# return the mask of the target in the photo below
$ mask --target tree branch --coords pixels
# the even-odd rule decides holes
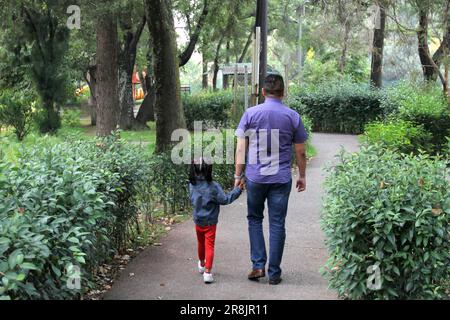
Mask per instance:
[[[188,45],[182,54],[180,54],[179,59],[179,66],[181,67],[185,65],[190,59],[194,51],[202,29],[204,25],[209,11],[209,6],[208,8],[209,3],[208,0],[204,0],[204,5],[203,10],[199,19],[194,33],[191,37]]]
[[[145,14],[142,18],[141,22],[137,28],[135,34],[133,35],[133,39],[129,47],[136,48],[138,44],[144,28],[146,24],[147,20],[146,16]]]

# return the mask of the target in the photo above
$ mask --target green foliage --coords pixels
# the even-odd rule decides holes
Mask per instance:
[[[337,69],[337,66],[335,62],[330,60],[325,62],[315,59],[307,61],[304,67],[304,73],[303,78],[306,83],[310,84],[314,84],[316,85],[322,82],[326,79],[334,79],[339,78],[340,75]]]
[[[303,72],[303,82],[307,83],[310,85],[318,85],[323,82],[328,81],[335,81],[348,79],[352,79],[357,83],[365,83],[369,77],[370,73],[370,67],[367,62],[367,57],[364,55],[360,56],[354,55],[348,57],[346,63],[344,73],[339,72],[339,60],[340,54],[336,52],[327,52],[318,57],[316,55],[314,50],[310,49],[307,54],[306,60]]]
[[[61,3],[53,0],[46,0],[38,3],[33,1],[19,1],[8,4],[9,13],[4,22],[7,27],[6,36],[2,37],[2,44],[9,53],[5,55],[11,60],[7,63],[17,68],[20,79],[16,80],[20,83],[27,83],[31,82],[40,98],[40,111],[37,119],[41,133],[55,133],[60,126],[60,122],[58,110],[66,100],[66,87],[68,83],[67,74],[63,64],[68,47],[69,37],[69,31],[65,24],[67,16],[63,17],[58,14],[61,10]]]
[[[289,96],[289,100],[287,104],[298,111],[302,115],[308,116],[313,121],[313,131],[334,132],[359,134],[363,132],[364,125],[375,120],[382,115],[382,109],[380,105],[379,91],[370,90],[369,85],[359,84],[350,80],[343,80],[338,82],[334,81],[324,82],[316,86],[311,86],[303,90],[295,90]]]
[[[389,150],[372,146],[362,148],[361,153],[341,153],[339,163],[330,169],[326,182],[326,194],[322,219],[322,225],[327,238],[326,242],[330,255],[324,271],[332,288],[336,289],[341,297],[353,299],[441,299],[447,297],[449,273],[449,234],[450,192],[448,177],[447,161],[422,155],[418,156],[403,156]],[[370,266],[378,266],[380,272],[381,288],[377,290],[368,289],[366,284],[370,275],[366,272]]]
[[[424,129],[431,134],[430,145],[428,149],[433,153],[441,153],[445,150],[447,143],[447,139],[450,135],[450,110],[441,90],[435,86],[419,83],[402,82],[397,86],[387,89],[382,98],[382,105],[386,114],[400,120],[408,121],[418,126],[423,126]]]
[[[233,104],[233,94],[231,91],[209,92],[205,91],[194,95],[183,95],[183,103],[186,121],[188,129],[194,129],[194,121],[203,121],[204,125],[215,128],[225,127],[229,124],[231,108]]]
[[[382,121],[373,122],[365,126],[365,131],[363,139],[370,144],[379,144],[384,147],[404,153],[410,153],[412,152],[417,153],[421,150],[426,152],[430,147],[431,134],[424,130],[423,126],[417,126],[409,122],[401,120],[391,120],[387,122],[380,122]]]
[[[62,118],[62,123],[64,126],[73,127],[79,127],[81,123],[81,111],[78,109],[67,109],[63,111]]]
[[[312,134],[313,130],[312,132],[313,123],[311,119],[309,117],[305,116],[301,116],[302,122],[309,137],[311,138]]]
[[[174,164],[172,160],[172,152],[166,152],[153,156],[149,164],[150,179],[151,183],[147,188],[145,193],[149,194],[152,202],[162,204],[165,213],[173,213],[184,210],[190,206],[189,194],[188,190],[189,168],[190,164]],[[226,160],[227,152],[226,147],[226,137],[224,133],[210,135],[204,132],[202,140],[196,141],[193,134],[186,143],[190,144],[190,159],[194,158],[196,149],[204,151],[208,148],[214,148],[214,152],[211,156]],[[216,161],[213,165],[213,178],[225,188],[229,188],[233,186],[234,164],[227,164],[226,161]],[[223,141],[223,149],[217,148],[216,135]],[[236,139],[233,134],[233,149],[231,153],[234,156],[234,147],[236,143]]]
[[[9,126],[14,128],[14,132],[18,140],[22,141],[31,129],[33,117],[33,103],[34,103],[30,97],[24,94],[14,92],[10,90],[4,90],[0,95],[0,126]]]
[[[431,144],[435,152],[439,152],[443,150],[446,144],[446,137],[450,137],[450,110],[444,98],[440,92],[435,90],[428,93],[420,92],[408,96],[401,104],[399,110],[399,118],[412,122],[418,125],[422,125],[426,131],[430,132],[432,136]]]
[[[148,160],[138,148],[125,145],[114,137],[107,140],[89,141],[78,141],[47,146],[38,145],[32,149],[24,150],[17,164],[1,163],[0,171],[0,297],[15,299],[60,299],[75,298],[93,285],[91,274],[92,270],[124,246],[128,239],[130,230],[137,220],[137,211],[134,201],[134,196],[139,190],[135,187],[147,178]],[[81,269],[81,290],[72,290],[65,286],[75,265]]]

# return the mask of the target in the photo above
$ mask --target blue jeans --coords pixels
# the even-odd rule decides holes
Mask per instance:
[[[253,265],[253,269],[265,269],[267,258],[266,249],[263,231],[264,208],[266,199],[268,204],[270,239],[269,265],[268,272],[270,279],[278,279],[281,275],[281,270],[280,266],[282,259],[286,237],[285,222],[287,211],[288,203],[292,185],[292,179],[289,183],[271,184],[261,184],[250,181],[247,181],[247,188],[248,224],[250,240],[251,258]]]

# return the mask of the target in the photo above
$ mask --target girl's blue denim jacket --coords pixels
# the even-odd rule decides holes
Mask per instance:
[[[198,179],[195,186],[189,183],[190,197],[194,210],[193,215],[195,224],[199,226],[210,226],[218,224],[218,218],[220,210],[220,205],[228,205],[235,201],[241,195],[241,189],[238,187],[234,188],[229,194],[225,193],[217,182],[212,182],[210,183],[203,179]]]

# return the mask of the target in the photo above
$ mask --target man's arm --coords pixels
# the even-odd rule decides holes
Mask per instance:
[[[306,167],[307,163],[306,152],[306,147],[305,143],[301,143],[303,144],[295,144],[295,147],[296,161],[299,171],[299,177],[297,181],[296,187],[298,190],[298,192],[302,192],[306,190]]]
[[[243,175],[245,164],[246,152],[248,143],[246,138],[239,138],[237,139],[236,160],[235,173],[235,177],[239,177]],[[239,186],[240,185],[242,181],[241,180],[236,178],[235,181],[235,187]]]

